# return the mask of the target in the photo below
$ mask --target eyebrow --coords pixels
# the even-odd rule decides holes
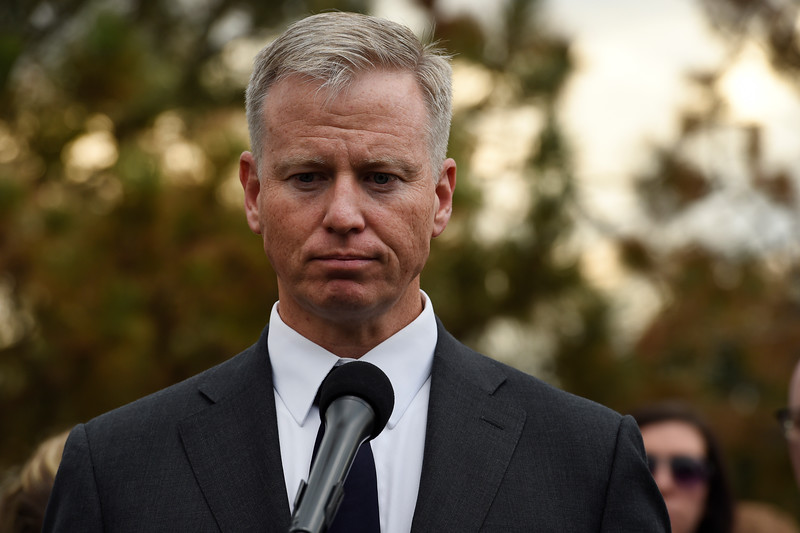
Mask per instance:
[[[281,175],[293,168],[300,167],[312,167],[316,168],[328,166],[329,165],[328,160],[322,157],[317,157],[297,156],[284,159],[272,165],[271,166],[273,172],[279,175]]]
[[[420,168],[417,166],[404,159],[388,156],[386,157],[381,157],[360,161],[358,166],[366,169],[387,168],[400,169],[402,173],[413,176],[419,174]]]
[[[383,168],[398,169],[406,175],[415,176],[421,172],[420,167],[411,163],[404,159],[387,156],[366,159],[357,161],[355,165],[357,169],[372,170]],[[274,173],[281,175],[294,168],[301,167],[323,168],[332,166],[330,162],[327,158],[319,156],[296,156],[287,158],[271,166]]]

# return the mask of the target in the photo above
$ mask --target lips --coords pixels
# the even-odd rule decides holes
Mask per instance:
[[[364,249],[357,250],[353,249],[332,249],[324,251],[313,251],[309,254],[312,260],[331,261],[371,261],[377,259],[380,255],[377,251]]]
[[[376,256],[362,253],[344,252],[335,252],[331,253],[326,253],[313,256],[312,262],[322,265],[323,267],[332,271],[351,272],[361,269],[372,264],[377,260]]]
[[[318,262],[333,268],[357,268],[373,262],[373,258],[361,256],[342,256],[336,255],[334,256],[323,256],[315,258],[314,262]]]
[[[325,255],[314,258],[318,260],[329,261],[365,261],[372,260],[372,258],[367,256],[354,255],[337,254]]]

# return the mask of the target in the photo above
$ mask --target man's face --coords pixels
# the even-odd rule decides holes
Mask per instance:
[[[427,141],[427,111],[419,88],[411,72],[378,71],[359,75],[350,86],[330,102],[318,84],[294,76],[272,86],[263,110],[266,132],[259,169],[248,152],[243,155],[239,165],[250,229],[262,235],[264,248],[277,274],[281,318],[303,334],[314,331],[319,322],[351,326],[355,323],[397,331],[420,313],[419,276],[429,254],[430,239],[441,233],[449,220],[455,177],[455,163],[449,159],[442,165],[439,176],[433,176]]]

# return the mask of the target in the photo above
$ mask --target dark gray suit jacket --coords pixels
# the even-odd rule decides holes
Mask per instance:
[[[423,467],[412,532],[669,532],[667,511],[646,466],[640,435],[633,419],[549,386],[536,379],[483,356],[458,343],[439,323],[439,339],[435,353]],[[44,531],[197,532],[287,532],[290,518],[279,447],[273,389],[265,330],[258,342],[237,356],[190,379],[75,427],[68,440],[46,515]]]

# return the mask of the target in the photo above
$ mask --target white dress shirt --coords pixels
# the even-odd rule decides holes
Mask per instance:
[[[391,381],[395,396],[395,405],[386,427],[371,443],[376,466],[381,533],[406,533],[410,531],[417,498],[422,465],[433,355],[437,339],[437,327],[430,299],[422,292],[424,307],[422,313],[411,323],[360,358],[379,367]],[[280,447],[287,492],[292,509],[301,480],[307,480],[315,441],[320,423],[319,412],[313,401],[320,384],[340,358],[297,333],[280,319],[278,302],[272,307],[268,335],[268,348],[272,369]]]

